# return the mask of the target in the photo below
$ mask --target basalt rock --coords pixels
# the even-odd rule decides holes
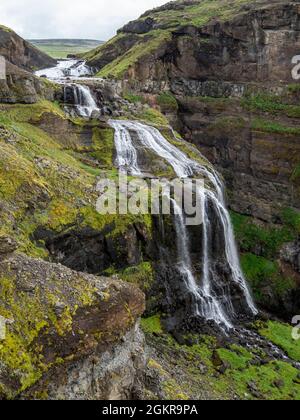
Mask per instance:
[[[17,248],[17,244],[15,240],[7,236],[0,236],[0,256],[6,255],[14,252]]]
[[[0,79],[0,103],[5,103],[12,104],[17,103],[32,104],[37,102],[42,97],[49,100],[54,100],[56,88],[55,84],[36,77],[32,74],[6,61],[6,79]]]
[[[0,309],[10,321],[6,327],[6,335],[0,344],[1,365],[0,370],[1,398],[52,399],[50,398],[71,399],[103,399],[110,398],[131,399],[141,392],[140,379],[144,365],[143,338],[138,328],[137,321],[144,310],[144,296],[139,289],[115,279],[97,277],[72,271],[65,267],[20,255],[15,255],[0,261]]]

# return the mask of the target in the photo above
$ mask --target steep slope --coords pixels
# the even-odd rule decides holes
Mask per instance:
[[[155,60],[159,60],[158,66],[153,66],[151,76],[160,80],[164,78],[177,67],[180,72],[189,72],[197,57],[189,57],[192,61],[186,61],[188,52],[195,48],[207,50],[210,42],[210,27],[215,28],[215,33],[220,35],[220,30],[224,24],[226,28],[226,22],[243,20],[255,16],[259,19],[259,15],[263,16],[268,8],[278,8],[280,14],[281,7],[286,7],[287,1],[276,1],[268,2],[264,0],[251,1],[245,0],[235,0],[231,1],[223,0],[189,0],[185,1],[174,1],[144,14],[141,18],[126,25],[118,31],[117,36],[107,43],[84,55],[91,65],[99,68],[99,75],[103,76],[116,77],[143,79],[147,77],[147,73],[143,73],[144,68],[146,72],[151,59],[154,64]],[[189,51],[185,51],[192,34],[197,40],[197,44],[189,45]],[[250,35],[252,31],[244,32],[240,40]],[[180,67],[180,59],[185,65]],[[200,75],[201,66],[198,71]],[[185,54],[180,54],[183,50]]]
[[[299,102],[300,1],[241,1],[201,0],[195,1],[172,2],[146,13],[139,19],[123,27],[116,37],[103,46],[87,54],[86,58],[100,69],[99,75],[120,79],[119,85],[125,96],[146,101],[160,108],[185,139],[197,145],[205,155],[223,174],[226,179],[230,205],[234,213],[233,218],[243,254],[243,266],[261,304],[289,318],[299,307],[300,271],[296,261],[299,256],[300,197]]]
[[[4,78],[0,78],[0,102],[11,103],[35,103],[41,98],[53,100],[56,89],[56,85],[48,81],[36,78],[31,72],[37,69],[55,65],[56,61],[40,51],[23,39],[10,29],[0,25],[0,54],[5,60],[5,68],[0,70],[5,71]]]
[[[35,70],[41,68],[49,67],[55,65],[56,61],[46,54],[39,50],[31,44],[23,39],[10,29],[0,25],[0,55],[4,56],[9,62],[17,66],[26,70]]]

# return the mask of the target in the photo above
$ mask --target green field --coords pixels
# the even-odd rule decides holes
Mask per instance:
[[[32,44],[38,48],[52,57],[58,59],[62,59],[66,58],[70,54],[75,54],[84,53],[102,44],[104,41],[94,40],[72,39],[48,39],[46,40],[29,40]]]

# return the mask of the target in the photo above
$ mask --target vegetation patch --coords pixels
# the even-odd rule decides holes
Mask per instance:
[[[255,118],[252,122],[252,129],[257,131],[261,131],[263,132],[279,134],[295,136],[300,134],[300,128],[296,127],[291,127],[283,125],[274,121],[271,121],[265,120],[261,118]]]
[[[285,226],[279,227],[273,227],[260,225],[254,222],[252,218],[231,211],[231,217],[237,239],[243,252],[251,252],[254,250],[259,250],[260,255],[266,258],[274,258],[284,243],[291,241],[295,238],[294,228],[297,223],[297,216],[292,213],[292,215],[288,209],[284,211]]]
[[[156,334],[158,335],[163,333],[163,328],[162,328],[160,315],[154,315],[154,316],[147,318],[143,318],[141,321],[141,325],[144,332],[148,334]]]
[[[292,327],[286,324],[281,323],[273,321],[269,321],[267,324],[259,328],[259,333],[266,338],[271,341],[279,347],[292,359],[296,361],[300,362],[300,350],[299,341],[293,339],[292,332]]]
[[[102,77],[108,77],[112,78],[119,79],[128,71],[128,69],[138,62],[142,58],[155,53],[159,46],[164,42],[166,42],[171,39],[171,34],[167,31],[159,30],[155,30],[146,35],[140,37],[140,41],[124,54],[119,57],[101,69],[97,75],[97,76]]]
[[[281,361],[266,361],[268,357],[263,350],[255,348],[247,348],[234,344],[229,345],[225,348],[220,346],[214,337],[196,335],[192,337],[186,337],[187,341],[196,343],[189,345],[181,345],[171,336],[154,328],[145,329],[147,341],[160,351],[149,361],[149,368],[156,370],[162,383],[162,389],[165,390],[165,383],[171,377],[173,381],[171,388],[178,390],[178,386],[189,399],[215,399],[270,400],[296,400],[300,398],[299,371],[289,363]]]
[[[164,92],[157,97],[157,102],[163,112],[176,112],[178,109],[178,104],[176,98],[169,92]]]
[[[251,111],[258,111],[277,115],[278,114],[284,114],[289,117],[294,118],[300,118],[300,106],[291,105],[283,103],[284,99],[282,97],[268,94],[257,94],[259,95],[248,96],[244,98],[241,103],[243,107]]]

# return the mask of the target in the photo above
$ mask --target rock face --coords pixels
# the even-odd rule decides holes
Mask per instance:
[[[7,61],[6,64],[6,79],[0,79],[0,103],[19,103],[32,104],[37,102],[40,97],[46,98],[44,99],[54,100],[56,86],[50,82],[37,78],[32,74],[23,70]]]
[[[56,64],[56,60],[53,59],[33,46],[31,44],[20,37],[14,32],[11,29],[0,26],[0,54],[4,57],[11,63],[17,66],[26,70],[36,70],[40,68],[52,67]]]
[[[231,205],[235,210],[271,222],[279,220],[278,204],[300,208],[298,183],[290,180],[299,161],[298,138],[299,133],[291,128],[297,126],[299,115],[292,112],[280,113],[280,105],[277,105],[276,123],[282,127],[272,128],[276,106],[266,106],[262,115],[251,107],[247,109],[238,100],[243,100],[246,96],[277,95],[276,101],[284,105],[298,105],[298,92],[292,93],[286,85],[299,81],[298,58],[300,47],[300,5],[298,1],[277,1],[233,2],[229,4],[221,0],[215,0],[211,3],[213,19],[204,1],[173,2],[148,12],[136,21],[130,23],[120,30],[118,37],[88,57],[106,76],[122,78],[124,90],[131,89],[150,94],[158,94],[163,90],[170,90],[179,100],[179,115],[171,120],[187,139],[196,144],[211,161],[223,171],[233,195]],[[120,53],[119,43],[125,44],[133,36],[147,31],[147,37],[138,38],[134,46],[130,45]],[[199,97],[228,98],[228,103],[220,101],[205,103]],[[104,60],[109,50],[111,55],[109,64]],[[258,119],[263,117],[265,124],[259,124]],[[149,52],[146,46],[154,44]],[[131,63],[130,56],[136,56]],[[201,19],[196,19],[201,14]]]
[[[139,289],[115,279],[94,277],[86,274],[74,272],[60,265],[51,264],[21,255],[13,255],[1,260],[0,311],[10,322],[6,329],[6,336],[0,343],[1,365],[0,372],[1,394],[2,398],[11,398],[23,396],[27,398],[95,398],[99,399],[112,398],[131,398],[139,392],[139,379],[143,366],[143,339],[136,324],[138,317],[144,312],[144,298]]]
[[[232,1],[214,0],[210,2],[200,1],[176,1],[147,12],[137,20],[124,26],[115,38],[86,57],[99,71],[99,75],[119,80],[119,88],[143,96],[144,100],[156,105],[165,113],[173,126],[189,141],[195,144],[223,175],[226,182],[229,205],[233,211],[251,218],[254,227],[248,230],[247,223],[240,230],[244,229],[246,237],[241,243],[243,265],[266,309],[289,318],[299,307],[298,291],[299,287],[296,246],[288,253],[280,252],[284,242],[298,241],[299,232],[300,187],[299,108],[300,1]],[[178,106],[167,106],[162,92],[169,92]],[[272,250],[264,250],[267,241],[273,244]],[[123,51],[118,47],[122,44],[128,46]],[[287,228],[290,234],[285,238],[284,232]],[[266,269],[269,263],[272,268],[271,273]],[[277,239],[272,238],[273,232],[277,232]],[[284,217],[288,209],[290,216]]]

